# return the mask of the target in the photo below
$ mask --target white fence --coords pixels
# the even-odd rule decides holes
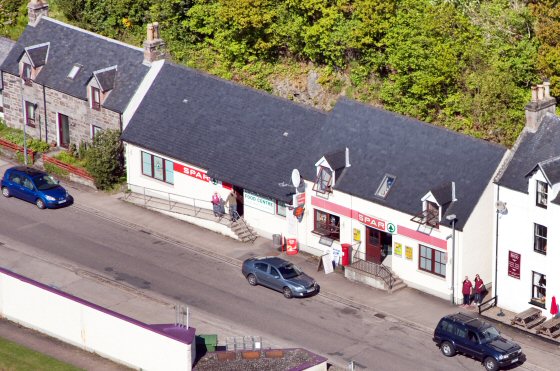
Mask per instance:
[[[33,329],[130,367],[145,370],[191,370],[195,355],[195,329],[171,326],[171,331],[163,330],[161,325],[151,326],[24,277],[4,269],[0,268],[0,315],[12,321]]]

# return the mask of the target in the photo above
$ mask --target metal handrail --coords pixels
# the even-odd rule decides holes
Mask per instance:
[[[480,315],[482,313],[487,310],[488,310],[493,307],[496,307],[497,305],[497,301],[498,297],[496,296],[493,297],[486,301],[481,303],[478,307],[478,311]]]
[[[356,268],[371,274],[383,280],[387,285],[389,289],[392,289],[395,280],[392,273],[390,269],[384,265],[365,260],[365,253],[357,249],[354,251],[352,263],[360,261],[366,263],[366,269]],[[362,264],[359,265],[362,266]]]
[[[246,222],[239,214],[235,209],[234,214],[236,220],[241,220],[244,226],[246,231],[248,231],[251,237],[251,242],[254,242],[258,237],[259,236],[255,234]]]

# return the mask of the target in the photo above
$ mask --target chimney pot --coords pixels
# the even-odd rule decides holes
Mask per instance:
[[[161,40],[159,32],[159,25],[156,21],[147,25],[147,34],[146,39],[144,43],[144,63],[150,64],[155,61],[165,58],[164,47],[165,43]]]
[[[537,85],[538,99],[540,101],[544,99],[544,86],[542,84],[538,84],[540,85]]]
[[[533,102],[537,102],[538,99],[537,88],[536,86],[532,86],[531,89],[531,101]]]
[[[545,98],[549,98],[550,96],[550,82],[549,80],[545,80],[543,83],[544,89],[544,96]]]

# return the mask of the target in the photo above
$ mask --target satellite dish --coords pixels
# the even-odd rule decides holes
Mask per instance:
[[[507,211],[506,202],[501,201],[497,201],[496,204],[496,209],[498,213],[502,214],[506,212]]]
[[[292,172],[291,178],[293,186],[297,188],[299,187],[301,181],[301,177],[298,169],[293,169]]]

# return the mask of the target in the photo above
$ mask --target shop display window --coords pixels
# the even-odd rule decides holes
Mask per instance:
[[[313,232],[322,236],[328,237],[334,240],[340,240],[340,217],[319,210],[315,210],[314,217],[314,228]]]

